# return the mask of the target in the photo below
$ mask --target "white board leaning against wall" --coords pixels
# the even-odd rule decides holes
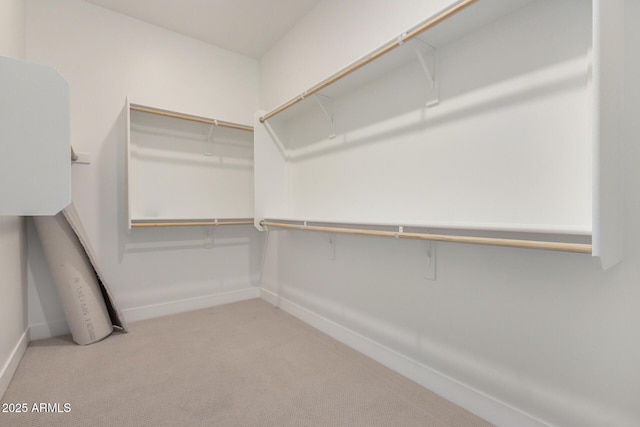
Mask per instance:
[[[0,57],[0,215],[55,215],[71,202],[71,175],[70,108],[69,86],[62,76],[53,68],[7,57]]]

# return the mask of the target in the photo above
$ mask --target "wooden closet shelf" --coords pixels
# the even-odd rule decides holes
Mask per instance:
[[[196,226],[219,226],[242,225],[253,225],[254,223],[253,219],[240,219],[238,220],[202,221],[168,221],[146,222],[132,222],[130,226],[134,228],[153,227],[173,227]]]
[[[130,104],[130,110],[179,119],[223,127],[252,132],[255,129],[251,126],[240,124],[214,119],[207,118],[180,113],[163,110],[145,106],[134,104]]]
[[[268,221],[262,220],[259,225],[269,227],[308,231],[371,236],[436,241],[455,243],[463,243],[518,248],[546,250],[587,254],[592,254],[592,245],[581,243],[555,242],[532,240],[526,240],[486,237],[467,236],[411,232],[397,231],[398,232],[371,229],[308,225],[288,222],[280,222]]]
[[[297,96],[263,115],[258,119],[261,123],[286,110],[295,105],[306,98],[315,94],[347,76],[384,55],[444,21],[478,1],[479,0],[462,0],[437,14],[425,20],[420,24],[409,30],[403,33],[395,39],[389,42],[363,57]]]

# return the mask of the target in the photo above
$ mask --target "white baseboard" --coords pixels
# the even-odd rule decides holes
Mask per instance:
[[[159,304],[145,306],[122,310],[122,311],[127,322],[131,322],[184,312],[236,302],[260,297],[260,290],[257,286],[246,289],[186,299]]]
[[[263,288],[260,288],[260,298],[261,298],[266,301],[277,307],[279,307],[279,299],[278,295],[270,291]]]
[[[256,287],[252,287],[246,289],[186,299],[164,303],[138,307],[124,310],[122,312],[127,322],[131,322],[200,309],[260,297],[260,289]],[[69,334],[70,330],[66,321],[63,319],[55,321],[33,325],[29,327],[31,341]]]
[[[260,288],[260,297],[337,340],[371,358],[463,408],[498,426],[543,427],[548,427],[548,424],[516,409],[425,365],[417,362],[401,354],[319,315],[268,290]]]
[[[29,326],[30,336],[30,341],[32,341],[70,334],[70,330],[66,320],[62,319],[63,320],[59,320],[46,323],[42,323]]]
[[[27,348],[29,340],[29,328],[22,335],[18,341],[7,361],[4,363],[0,372],[0,401],[1,401],[8,387]]]

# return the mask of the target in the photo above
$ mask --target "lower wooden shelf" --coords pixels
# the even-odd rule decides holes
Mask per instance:
[[[224,219],[190,220],[132,220],[131,225],[132,228],[156,227],[173,227],[196,226],[219,226],[242,225],[253,225],[255,221],[251,218],[241,218],[237,219]]]
[[[529,239],[515,239],[491,237],[428,233],[424,232],[406,232],[402,226],[397,226],[398,230],[394,231],[369,228],[360,228],[344,227],[337,224],[327,225],[311,225],[307,222],[293,222],[277,220],[262,220],[259,224],[265,227],[344,234],[410,239],[414,239],[455,243],[462,243],[495,246],[568,252],[587,254],[592,254],[592,244],[586,243],[546,241]]]

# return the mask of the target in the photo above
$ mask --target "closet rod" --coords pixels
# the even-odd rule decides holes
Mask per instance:
[[[251,220],[239,220],[235,221],[220,221],[216,222],[214,221],[172,222],[155,222],[133,223],[132,222],[131,227],[161,227],[196,226],[210,226],[243,225],[253,225],[255,221]]]
[[[414,28],[404,33],[396,39],[379,48],[368,55],[360,59],[318,84],[259,118],[260,122],[263,123],[270,118],[291,107],[306,98],[348,75],[390,51],[398,47],[427,30],[433,27],[479,0],[462,0],[462,1],[445,10],[437,15],[428,19]]]
[[[438,241],[454,243],[461,243],[520,248],[558,251],[588,254],[592,254],[592,245],[588,244],[523,240],[481,237],[417,233],[385,231],[377,230],[304,225],[289,223],[261,221],[262,226],[309,231],[372,236]]]
[[[131,104],[130,107],[131,110],[169,117],[185,120],[202,123],[246,131],[253,132],[253,127],[245,125],[228,122],[212,119],[205,118],[167,111]]]

